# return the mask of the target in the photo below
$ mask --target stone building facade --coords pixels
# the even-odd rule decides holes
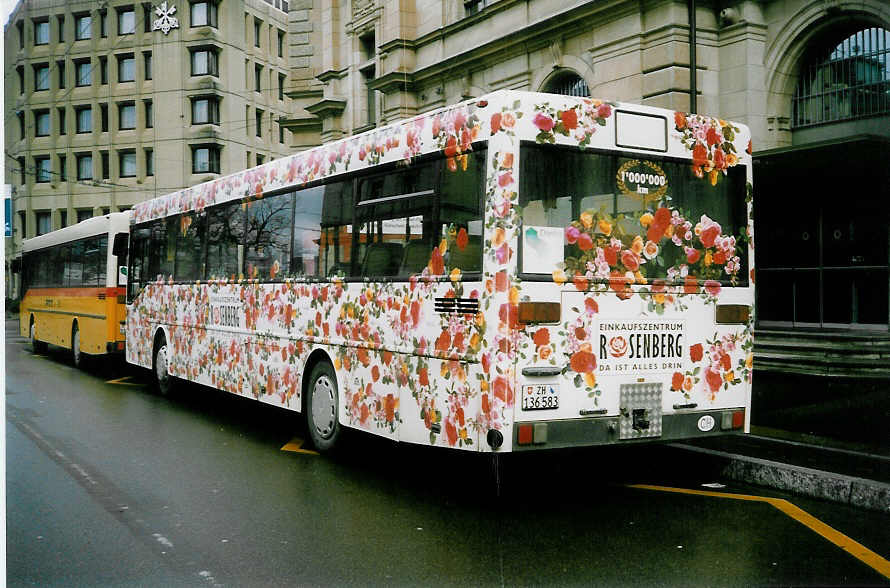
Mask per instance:
[[[8,263],[20,248],[21,240],[75,223],[90,216],[127,209],[135,203],[290,153],[290,133],[278,123],[291,109],[286,93],[289,71],[288,6],[286,0],[167,1],[155,4],[118,0],[99,2],[83,0],[22,0],[5,26],[5,182],[12,187],[14,237],[7,239],[7,296],[17,296],[17,277]]]
[[[294,109],[288,124],[295,132],[295,144],[308,145],[331,140],[502,88],[579,94],[715,115],[748,124],[754,137],[758,286],[758,363],[762,368],[817,373],[890,376],[890,369],[879,359],[889,357],[890,249],[890,165],[890,5],[884,0],[357,0],[296,0],[291,7],[291,25],[299,24],[301,37],[293,41],[300,56],[292,69]]]

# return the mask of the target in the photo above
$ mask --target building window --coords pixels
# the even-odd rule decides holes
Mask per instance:
[[[875,26],[858,31],[839,42],[816,44],[804,57],[793,101],[793,128],[845,120],[869,117],[890,112],[890,31]]]
[[[256,158],[256,165],[259,166],[264,164],[265,160],[265,156],[257,153]]]
[[[19,86],[19,94],[22,95],[25,93],[25,80],[24,67],[20,65],[16,67],[16,71],[18,76]]]
[[[58,121],[59,135],[66,135],[67,131],[66,116],[66,107],[61,107],[57,109],[58,113]]]
[[[65,60],[56,61],[56,65],[58,74],[58,88],[63,90],[66,86],[66,69]]]
[[[69,225],[67,225],[67,210],[65,209],[61,209],[59,210],[60,218],[60,228],[64,228]]]
[[[137,173],[136,156],[135,151],[128,151],[119,151],[119,173],[120,177],[135,177]]]
[[[261,35],[262,21],[258,19],[254,18],[254,46],[258,48],[261,47]]]
[[[117,14],[118,18],[118,34],[120,35],[135,34],[135,12],[132,6],[127,7],[118,8]]]
[[[263,118],[264,112],[258,108],[255,112],[255,117],[256,131],[255,133],[257,137],[262,137],[262,130]]]
[[[192,173],[220,173],[220,148],[216,145],[199,145],[192,147]]]
[[[80,209],[76,211],[76,217],[78,223],[88,219],[92,218],[92,210],[88,209]]]
[[[20,21],[16,22],[16,26],[18,31],[19,49],[24,49],[25,43],[24,21]]]
[[[99,12],[100,22],[100,35],[103,39],[107,37],[107,11],[103,10]]]
[[[285,129],[279,122],[279,143],[284,144],[285,144]]]
[[[144,149],[145,161],[145,176],[154,176],[153,153],[153,149],[149,148]]]
[[[99,56],[100,68],[100,84],[104,85],[108,84],[108,67],[107,56]]]
[[[219,124],[219,99],[215,96],[206,96],[204,97],[196,97],[192,99],[192,124]]]
[[[117,56],[118,62],[118,82],[129,82],[135,80],[135,60],[133,54],[123,54]]]
[[[110,168],[109,155],[107,151],[103,151],[100,153],[101,161],[101,179],[110,179]]]
[[[84,40],[91,39],[92,35],[92,17],[88,14],[80,15],[75,16],[75,40]]]
[[[100,104],[100,112],[101,132],[108,132],[109,128],[108,105],[106,104]]]
[[[35,85],[35,91],[46,90],[50,89],[50,74],[49,65],[45,63],[34,65]]]
[[[144,80],[152,80],[152,51],[143,52],[144,64]]]
[[[38,157],[35,157],[36,179],[36,183],[47,183],[51,181],[51,161],[49,156],[42,156]]]
[[[59,165],[59,177],[61,181],[67,181],[67,168],[66,170],[67,159],[64,154],[58,155]],[[63,226],[65,226],[65,223],[63,219]]]
[[[91,85],[91,80],[92,66],[90,60],[83,60],[75,62],[76,80],[76,86],[81,87]]]
[[[206,75],[218,76],[218,66],[217,55],[215,49],[209,48],[198,48],[191,51],[191,76]]]
[[[52,231],[51,220],[51,215],[50,211],[38,211],[36,213],[37,235],[43,235],[48,233]]]
[[[136,112],[135,103],[131,102],[127,102],[118,104],[119,126],[119,130],[128,130],[135,129],[136,125]]]
[[[27,181],[26,174],[26,161],[24,157],[18,157],[17,161],[19,168],[20,184],[24,185]]]
[[[542,91],[549,93],[581,97],[589,97],[590,93],[587,81],[575,72],[566,70],[557,74],[549,80]]]
[[[261,92],[261,80],[263,67],[257,63],[254,68],[255,86],[255,92]]]
[[[284,101],[285,97],[284,93],[285,83],[285,75],[280,73],[278,75],[278,97],[280,101]]]
[[[19,136],[20,140],[26,139],[26,133],[25,114],[23,111],[19,111],[16,113],[19,124]]]
[[[277,37],[277,53],[279,58],[283,57],[284,53],[285,38],[285,34],[282,30],[278,30]]]
[[[65,15],[57,15],[58,33],[58,42],[64,42],[65,36]]]
[[[76,130],[77,134],[92,133],[92,109],[89,105],[85,107],[79,107],[75,109],[76,113]]]
[[[34,45],[44,45],[49,43],[49,21],[45,19],[44,20],[34,21]]]
[[[217,6],[215,2],[192,2],[190,9],[190,24],[192,27],[205,26],[217,27]]]
[[[145,128],[153,128],[153,100],[145,100],[143,101],[145,120]]]
[[[39,137],[48,136],[50,135],[50,115],[49,110],[39,110],[34,112],[35,120],[35,135]]]

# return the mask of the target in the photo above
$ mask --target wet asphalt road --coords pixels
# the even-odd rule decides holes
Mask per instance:
[[[297,415],[203,388],[188,386],[172,397],[158,397],[147,387],[147,374],[107,363],[79,371],[70,366],[59,349],[33,357],[15,331],[18,323],[6,322],[7,579],[10,586],[120,586],[466,585],[739,586],[764,585],[886,585],[890,582],[872,568],[767,504],[627,488],[630,481],[693,489],[714,480],[715,473],[695,455],[663,447],[584,451],[506,457],[496,473],[488,457],[393,444],[353,434],[346,453],[334,458],[280,450],[303,431]],[[789,497],[797,506],[890,560],[890,516]],[[752,488],[729,487],[727,491],[767,494]]]

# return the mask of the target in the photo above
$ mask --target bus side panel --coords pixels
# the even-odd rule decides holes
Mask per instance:
[[[115,311],[109,304],[116,304],[115,296],[109,303],[105,288],[42,288],[29,290],[23,298],[21,328],[22,336],[28,336],[30,315],[34,317],[37,328],[37,337],[41,341],[71,349],[73,326],[76,320],[80,333],[82,351],[89,354],[104,354],[107,350],[109,323],[109,316],[116,316]]]
[[[433,299],[455,296],[458,290],[471,300],[478,300],[481,284],[426,281],[373,284],[306,283],[177,285],[150,284],[131,305],[127,319],[127,357],[129,362],[151,368],[154,335],[158,325],[164,325],[169,335],[170,371],[175,376],[293,410],[300,410],[307,360],[319,349],[330,359],[338,378],[341,424],[398,440],[468,449],[478,448],[478,427],[474,420],[480,401],[480,379],[474,352],[479,351],[484,320],[475,313],[460,314],[437,312]]]

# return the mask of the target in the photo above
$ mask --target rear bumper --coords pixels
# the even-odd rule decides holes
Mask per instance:
[[[613,445],[644,442],[672,441],[693,438],[719,435],[741,430],[741,428],[732,426],[731,414],[743,410],[742,408],[733,408],[704,411],[692,411],[675,414],[663,415],[661,421],[661,434],[656,436],[646,433],[640,434],[639,438],[620,438],[621,416],[604,416],[580,419],[518,422],[514,423],[512,450],[516,452],[523,451],[605,445]],[[531,425],[534,431],[532,442],[520,444],[520,436],[523,425]],[[712,421],[714,426],[709,430],[701,429]]]

